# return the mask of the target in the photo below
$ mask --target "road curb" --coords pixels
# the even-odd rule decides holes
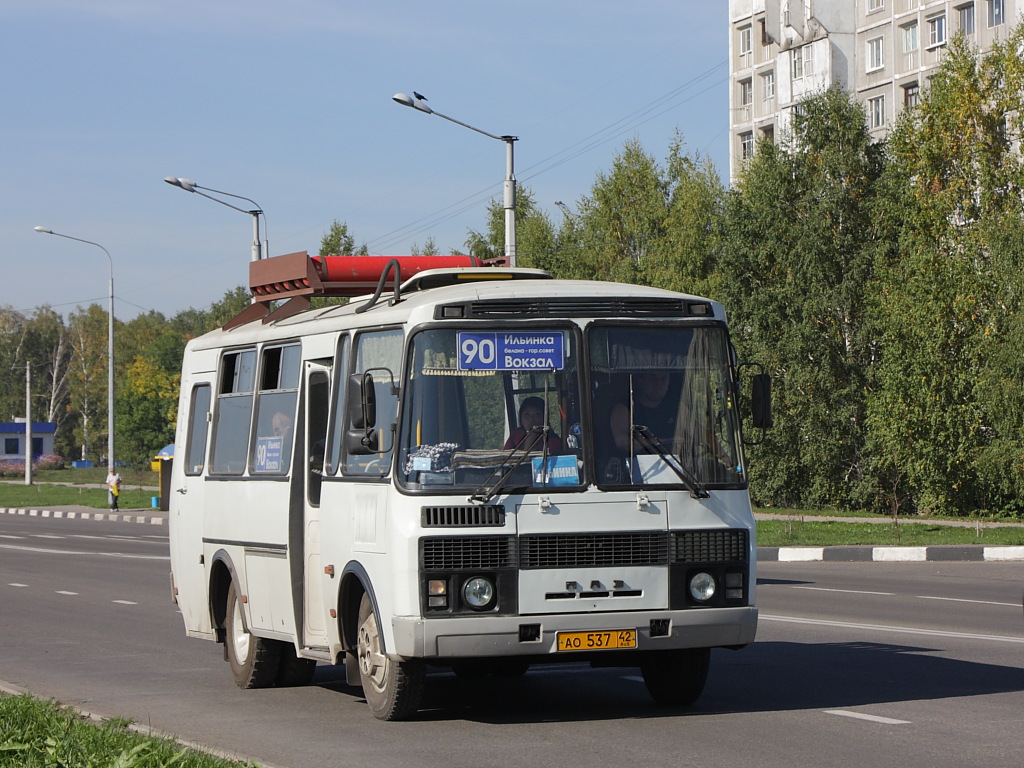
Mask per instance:
[[[773,547],[757,547],[757,560],[763,562],[1009,562],[1024,561],[1024,546],[948,545],[906,547],[892,546]],[[73,509],[0,508],[0,514],[6,514],[32,517],[138,523],[152,525],[167,525],[167,517],[141,514],[142,510],[123,511],[119,513],[88,511]]]
[[[955,561],[994,562],[1024,561],[1024,546],[947,545],[906,547],[890,546],[875,547],[871,546],[799,547],[758,547],[757,560],[763,562],[951,562]]]
[[[156,525],[164,525],[167,521],[165,517],[137,514],[128,514],[128,509],[117,513],[103,512],[97,512],[63,509],[11,508],[0,508],[0,514],[5,514],[46,518],[87,520],[117,522],[125,522]]]

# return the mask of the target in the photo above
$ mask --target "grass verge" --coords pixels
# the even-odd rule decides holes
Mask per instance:
[[[0,507],[23,508],[43,508],[55,506],[77,505],[102,509],[109,508],[106,488],[90,488],[79,486],[40,484],[28,486],[11,483],[0,483]],[[119,497],[119,506],[124,509],[151,508],[151,497],[159,493],[151,490],[132,489],[126,482]]]
[[[1024,546],[1024,527],[998,527],[986,528],[943,526],[924,523],[900,523],[897,527],[889,523],[872,523],[760,520],[757,524],[757,545],[764,547],[797,546],[852,546],[856,545],[889,546],[983,545],[988,546]]]
[[[71,708],[23,694],[16,696],[0,695],[0,768],[54,768],[58,766],[74,766],[78,768],[168,768],[220,768],[241,767],[256,768],[256,764],[223,759],[179,744],[170,739],[142,734],[130,729],[130,721],[116,719],[95,723]]]

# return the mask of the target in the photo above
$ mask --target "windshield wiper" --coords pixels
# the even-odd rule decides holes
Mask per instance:
[[[546,467],[548,443],[547,434],[550,428],[546,426],[533,426],[523,437],[504,457],[499,465],[495,467],[480,486],[469,498],[470,502],[488,503],[491,499],[503,490],[506,481],[525,460],[530,454],[529,449],[533,447],[539,437],[543,439],[542,458],[542,467]],[[514,462],[498,479],[488,486],[490,479],[514,458]]]
[[[695,478],[681,463],[645,425],[633,425],[632,432],[639,442],[659,455],[680,479],[693,498],[709,498],[709,493],[700,481]]]

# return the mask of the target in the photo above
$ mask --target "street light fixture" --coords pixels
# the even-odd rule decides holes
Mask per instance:
[[[516,181],[514,174],[514,144],[518,137],[508,135],[498,136],[436,111],[426,104],[426,97],[414,91],[412,97],[404,93],[397,93],[392,97],[395,102],[428,114],[433,114],[493,139],[506,143],[506,175],[503,188],[503,205],[505,212],[505,254],[509,266],[516,267],[516,236],[515,227]]]
[[[115,467],[114,438],[115,419],[114,412],[114,289],[113,262],[109,251],[98,243],[59,233],[41,226],[35,226],[35,231],[60,237],[91,245],[101,249],[107,256],[110,270],[109,277],[108,334],[108,440],[107,455],[108,469],[113,471]]]
[[[163,180],[167,183],[189,192],[194,193],[237,211],[249,214],[253,217],[253,237],[251,261],[258,261],[269,256],[267,239],[263,239],[261,247],[259,217],[264,216],[264,236],[267,228],[265,214],[257,203],[249,198],[201,186],[190,179],[168,176]],[[255,207],[250,210],[244,209],[199,190],[247,201]]]

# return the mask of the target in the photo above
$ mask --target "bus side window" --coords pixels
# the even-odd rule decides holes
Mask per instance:
[[[379,436],[378,443],[384,452],[367,455],[345,454],[344,474],[383,476],[389,472],[395,443],[393,428],[397,420],[398,398],[393,389],[399,386],[401,371],[402,349],[404,337],[401,328],[387,331],[361,333],[355,340],[355,363],[351,374],[362,374],[371,370],[376,402],[376,414],[375,427]],[[344,400],[339,400],[340,411],[347,411]]]
[[[220,474],[240,474],[244,471],[251,418],[255,377],[256,351],[251,349],[227,353],[222,356],[213,433],[213,448],[211,458],[212,473]]]
[[[286,474],[290,470],[293,444],[295,437],[294,423],[300,373],[300,362],[301,350],[298,344],[279,347],[268,347],[264,349],[256,411],[256,432],[250,459],[250,470],[257,474]]]
[[[211,399],[211,388],[209,384],[201,384],[193,388],[191,399],[191,409],[186,438],[186,452],[184,470],[186,475],[198,475],[202,473],[205,462],[209,422],[209,415]]]

